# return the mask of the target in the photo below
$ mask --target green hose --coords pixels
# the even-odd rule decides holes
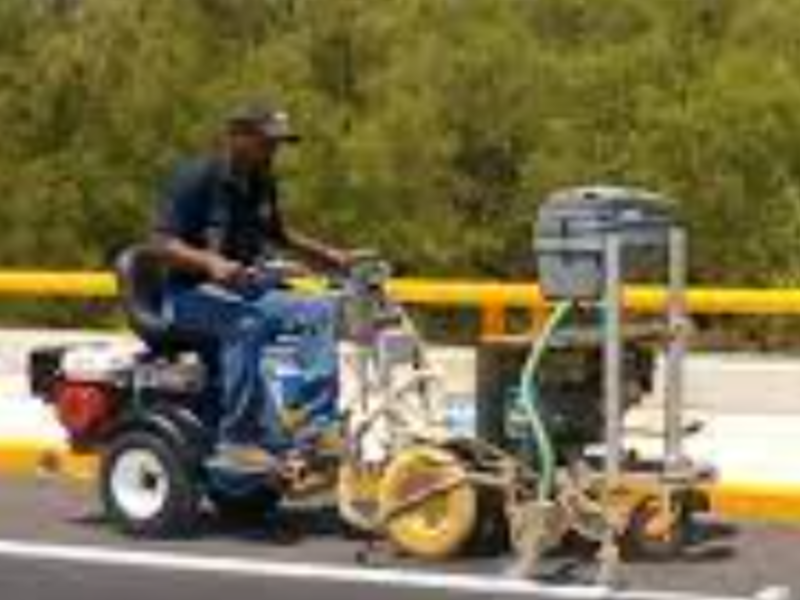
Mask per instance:
[[[569,313],[573,306],[573,302],[563,302],[558,304],[548,318],[541,333],[533,343],[521,375],[519,388],[522,402],[539,459],[540,473],[537,483],[537,497],[539,501],[544,501],[550,498],[554,485],[556,458],[552,443],[540,413],[537,383],[536,377],[543,357],[557,328]]]

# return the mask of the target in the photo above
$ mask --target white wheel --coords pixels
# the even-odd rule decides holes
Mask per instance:
[[[200,507],[200,471],[198,465],[160,436],[146,431],[130,431],[119,435],[112,443],[103,457],[100,480],[101,502],[110,521],[125,532],[134,535],[150,537],[161,537],[190,532],[197,519]]]
[[[166,503],[168,492],[168,484],[166,468],[157,455],[149,449],[134,448],[119,455],[110,472],[110,480],[111,492],[122,511],[136,519],[151,519],[161,511]]]

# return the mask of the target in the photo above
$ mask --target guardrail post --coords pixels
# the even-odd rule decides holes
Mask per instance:
[[[498,303],[487,303],[483,305],[481,313],[481,337],[484,338],[495,336],[500,336],[504,334],[506,330],[506,309],[505,305]]]

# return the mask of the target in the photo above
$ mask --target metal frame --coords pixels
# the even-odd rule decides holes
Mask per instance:
[[[551,504],[528,498],[514,499],[514,492],[522,482],[525,467],[518,459],[499,448],[489,447],[492,460],[483,452],[476,452],[465,478],[473,484],[503,490],[507,496],[506,518],[514,522],[514,511],[522,511],[523,526],[527,532],[516,548],[519,558],[514,568],[522,576],[535,575],[539,556],[547,546],[550,526],[564,526],[563,519],[570,519],[569,527],[601,543],[596,581],[613,587],[619,580],[620,553],[619,536],[624,529],[637,496],[625,494],[641,485],[658,497],[665,512],[674,513],[681,492],[690,488],[696,481],[683,454],[682,440],[683,378],[683,361],[685,353],[686,289],[686,236],[683,228],[671,222],[645,223],[642,230],[606,229],[592,239],[536,240],[539,251],[568,252],[592,256],[600,270],[597,291],[591,296],[574,300],[597,308],[602,320],[597,339],[602,355],[605,453],[601,467],[596,469],[584,463],[584,471],[563,473],[565,490],[552,502],[567,509],[565,513],[553,512],[551,517],[544,513]],[[653,250],[666,259],[667,305],[656,328],[644,327],[646,334],[656,333],[663,340],[667,366],[664,391],[664,447],[658,471],[631,468],[627,465],[623,423],[625,400],[625,338],[636,331],[625,319],[626,257],[631,250]],[[393,507],[383,516],[386,521],[407,510],[411,510],[432,495],[464,483],[459,480],[448,480]],[[571,509],[574,501],[587,502],[586,515]],[[542,518],[532,520],[523,513],[532,504]],[[591,489],[600,495],[595,499],[586,493]],[[477,451],[479,442],[473,441],[469,446]]]
[[[686,318],[687,241],[684,229],[672,223],[662,232],[646,232],[642,235],[626,236],[625,232],[614,230],[604,232],[601,247],[603,282],[602,296],[599,301],[603,321],[601,325],[604,380],[603,384],[605,419],[603,474],[601,493],[606,525],[599,556],[600,562],[599,581],[612,584],[617,580],[620,559],[617,538],[621,517],[615,510],[614,495],[623,488],[630,471],[624,464],[625,442],[623,420],[625,369],[625,308],[624,287],[625,279],[625,251],[664,247],[666,252],[667,301],[664,328],[666,335],[665,355],[666,359],[663,395],[663,450],[657,482],[663,510],[674,513],[674,491],[694,484],[684,453],[682,422]]]
[[[613,231],[605,235],[602,250],[604,265],[604,289],[601,304],[603,317],[604,405],[606,415],[604,469],[607,487],[613,488],[619,485],[623,472],[624,436],[622,406],[623,408],[625,330],[623,286],[625,282],[623,263],[624,239],[621,233]],[[687,321],[686,300],[687,240],[684,228],[673,224],[666,233],[667,303],[665,319],[665,330],[667,339],[664,387],[664,417],[663,476],[669,480],[684,477],[687,465],[683,447],[682,412],[684,407],[683,396],[684,379],[683,367],[686,350],[686,328]]]

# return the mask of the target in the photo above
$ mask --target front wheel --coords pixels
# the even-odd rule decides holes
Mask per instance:
[[[197,521],[200,509],[200,498],[196,465],[190,463],[174,447],[161,437],[149,432],[133,431],[121,434],[110,446],[102,459],[100,479],[101,502],[108,518],[117,527],[127,534],[144,537],[169,537],[189,533]]]
[[[444,559],[454,557],[465,549],[476,531],[479,518],[479,492],[468,478],[467,467],[458,455],[441,448],[429,446],[416,446],[404,450],[391,461],[381,481],[378,494],[381,516],[387,520],[386,527],[390,539],[402,550],[413,556],[428,559]]]

